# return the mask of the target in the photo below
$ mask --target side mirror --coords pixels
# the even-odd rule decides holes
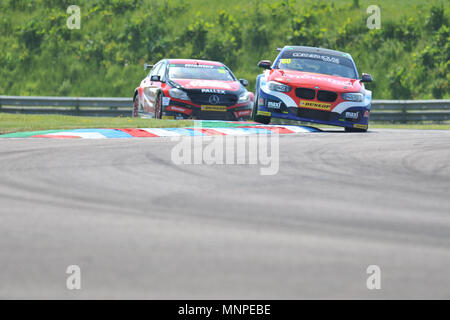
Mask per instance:
[[[245,87],[249,86],[248,85],[248,81],[245,79],[239,79],[239,82]]]
[[[269,60],[263,60],[258,63],[258,67],[265,69],[271,69],[271,61]]]
[[[148,68],[149,69],[153,68],[154,65],[149,64],[145,63],[144,64],[144,70],[145,72]]]
[[[361,83],[362,82],[373,82],[373,79],[371,75],[370,74],[362,73]]]
[[[152,75],[150,78],[151,81],[154,82],[160,82],[161,80],[160,76],[158,75]]]

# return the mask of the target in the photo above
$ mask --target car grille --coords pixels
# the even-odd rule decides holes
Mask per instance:
[[[188,93],[189,96],[192,102],[199,105],[211,105],[210,98],[213,94],[195,93]],[[236,104],[238,99],[236,95],[227,94],[223,95],[219,94],[215,94],[219,97],[219,102],[215,104],[217,105],[226,106],[231,106]]]
[[[307,99],[314,99],[315,97],[315,90],[307,88],[296,88],[295,91],[296,96],[300,98]]]
[[[236,119],[233,113],[229,112],[221,112],[201,111],[196,109],[193,113],[194,118],[205,120],[236,120]]]
[[[331,91],[319,90],[317,95],[317,99],[320,101],[329,102],[334,102],[337,98],[337,93]]]
[[[309,109],[303,108],[298,108],[297,113],[298,117],[307,118],[325,121],[332,121],[336,120],[339,115],[338,113],[326,111]]]
[[[306,88],[296,88],[295,91],[296,96],[303,99],[313,100],[316,96],[316,92],[314,89]],[[319,90],[317,93],[317,98],[319,101],[330,102],[334,102],[337,98],[337,93],[331,91]]]

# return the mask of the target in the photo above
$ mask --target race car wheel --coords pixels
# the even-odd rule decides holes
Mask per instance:
[[[253,121],[264,124],[269,124],[271,121],[271,117],[258,115],[257,116],[258,106],[259,95],[258,94],[255,98],[253,107],[252,112],[252,117],[251,117]]]
[[[139,106],[139,96],[137,95],[136,94],[133,100],[133,106],[132,117],[136,117],[138,116]]]
[[[356,128],[345,127],[345,131],[348,132],[367,132],[368,129],[364,129]]]
[[[162,97],[159,93],[156,99],[155,106],[155,118],[157,119],[161,119],[162,117]]]
[[[271,121],[271,117],[256,115],[253,120],[256,122],[264,124],[269,124]]]

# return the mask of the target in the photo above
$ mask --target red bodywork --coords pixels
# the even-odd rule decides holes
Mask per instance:
[[[342,98],[340,94],[348,92],[359,92],[363,93],[365,89],[363,84],[359,80],[315,73],[287,70],[276,69],[266,70],[266,74],[268,81],[275,81],[292,87],[293,88],[290,92],[282,93],[287,95],[299,105],[301,100],[305,100],[296,96],[295,92],[295,88],[301,87],[302,88],[313,88],[318,87],[323,90],[339,93],[337,98],[334,102],[326,104],[331,104],[331,107],[329,111],[331,111],[339,104],[343,102],[348,102]],[[319,103],[325,103],[323,101],[319,101],[316,94],[315,99],[309,99],[307,100]],[[309,108],[313,109],[315,108],[311,107]]]
[[[142,107],[145,113],[155,113],[155,108],[151,101],[146,101],[144,95],[146,88],[158,88],[162,91],[164,96],[170,98],[170,102],[169,105],[165,106],[164,110],[183,114],[190,116],[195,108],[200,109],[202,105],[196,104],[191,101],[182,100],[171,97],[168,91],[174,87],[166,82],[152,82],[147,76],[141,83],[138,89],[140,99],[143,101]],[[223,90],[235,92],[241,89],[238,81],[222,81],[212,80],[190,79],[174,79],[178,84],[187,89],[200,89]],[[232,111],[235,113],[236,118],[251,116],[251,106],[254,100],[254,94],[250,92],[250,102],[241,103],[226,107],[227,111]],[[172,59],[168,60],[168,64],[196,64],[207,65],[224,66],[222,63],[211,61],[184,59]],[[249,109],[245,110],[233,111],[232,109],[240,108],[249,104]],[[178,102],[175,106],[172,102]]]

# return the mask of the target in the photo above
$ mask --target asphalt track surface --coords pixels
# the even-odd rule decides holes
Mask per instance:
[[[166,138],[90,140],[0,139],[0,298],[64,298],[235,299],[370,298],[450,298],[450,131],[374,130],[366,134],[349,134],[335,132],[280,136],[280,165],[278,175],[260,176],[260,167],[253,165],[173,165],[170,152],[176,143]],[[77,291],[66,290],[66,266],[78,264],[82,271],[82,289]],[[381,290],[368,290],[366,269],[370,264],[381,267]]]

